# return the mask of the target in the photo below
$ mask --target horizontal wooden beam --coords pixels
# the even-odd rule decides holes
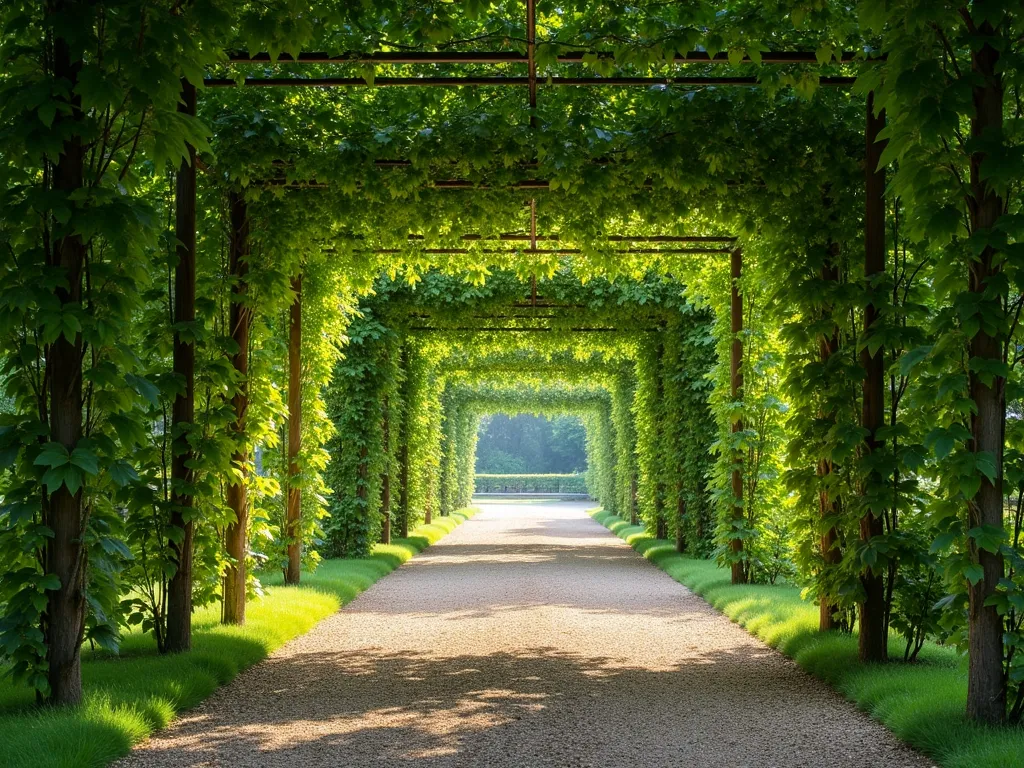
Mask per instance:
[[[349,52],[338,54],[323,52],[301,52],[296,55],[282,53],[274,60],[268,52],[250,53],[246,51],[228,53],[228,63],[235,65],[258,64],[377,64],[411,65],[464,64],[525,64],[529,61],[526,53],[511,51],[419,51]],[[817,54],[812,51],[775,51],[760,53],[760,64],[818,64]],[[676,64],[731,64],[728,52],[719,52],[713,56],[705,51],[691,51],[673,56],[672,62]],[[596,55],[599,60],[614,60],[614,52],[594,52],[574,51],[557,55],[558,63],[583,63],[585,58]],[[851,62],[863,57],[859,52],[844,51],[835,58],[842,62]],[[558,43],[538,41],[537,47]],[[741,63],[752,63],[750,56],[744,56]]]
[[[638,333],[653,333],[664,332],[664,328],[650,328],[646,329],[603,327],[580,327],[564,328],[536,327],[519,328],[509,327],[451,327],[411,326],[408,331],[415,332],[540,332],[604,333],[616,333],[621,332]]]
[[[296,87],[319,88],[350,87],[463,87],[467,86],[498,87],[529,87],[530,81],[529,77],[507,76],[463,76],[449,77],[428,76],[424,77],[376,77],[370,82],[360,77],[322,77],[318,78],[278,77],[246,78],[240,81],[230,78],[206,78],[203,85],[208,88],[220,88],[241,86],[254,87]],[[674,77],[551,77],[538,81],[539,86],[603,86],[626,87],[675,86],[753,87],[763,85],[757,77],[678,76]],[[821,86],[847,86],[853,84],[856,78],[845,76],[822,76],[818,78]]]
[[[584,253],[581,249],[538,249],[528,248],[513,250],[498,250],[488,249],[477,251],[459,248],[427,248],[420,251],[429,255],[446,255],[467,254],[475,252],[492,255],[501,254],[509,255],[522,254],[572,255]],[[728,254],[732,252],[733,248],[635,248],[633,249],[619,249],[612,251],[617,254]],[[403,249],[373,249],[374,254],[396,254],[403,253]]]
[[[636,236],[610,235],[603,239],[612,242],[639,243],[703,243],[736,242],[737,238],[733,236],[674,236],[670,235]],[[523,233],[503,233],[495,236],[484,236],[476,234],[464,234],[459,238],[464,241],[531,241],[531,235]],[[535,239],[539,241],[557,242],[561,239],[559,235],[544,235],[538,234]],[[426,239],[424,235],[411,234],[407,237],[411,241],[421,241]]]

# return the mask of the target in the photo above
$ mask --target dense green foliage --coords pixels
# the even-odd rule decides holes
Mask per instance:
[[[409,72],[401,65],[272,63],[279,52],[470,51],[475,45],[525,52],[526,30],[520,0],[236,3],[65,0],[0,6],[0,476],[0,658],[18,681],[61,704],[77,702],[77,658],[84,642],[112,651],[135,625],[164,643],[183,541],[195,557],[186,590],[197,608],[222,598],[236,573],[282,566],[290,545],[303,544],[303,556],[365,554],[387,529],[451,513],[471,496],[478,419],[484,413],[578,414],[585,424],[589,489],[607,508],[698,555],[714,555],[745,580],[792,582],[819,605],[822,625],[849,631],[867,616],[905,638],[909,662],[928,637],[970,652],[969,718],[995,724],[1024,718],[1024,423],[1021,402],[1024,289],[1024,20],[1019,1],[801,0],[790,4],[539,1],[536,55],[543,96],[531,110],[521,88],[202,88],[205,77],[354,75],[364,82]],[[864,251],[877,251],[865,191],[864,127],[868,92],[874,117],[885,111],[880,163],[886,203],[882,271],[866,273]],[[301,448],[293,475],[286,452],[289,312],[298,276],[303,276]],[[681,82],[647,88],[547,87],[547,76],[680,74],[754,76],[758,86],[738,89]],[[625,248],[638,236],[737,236],[744,328],[734,339],[724,249]],[[177,230],[191,146],[199,156],[193,318],[178,322],[176,281],[191,234]],[[562,250],[488,239],[535,226]],[[767,65],[761,53],[789,48],[815,52],[815,62]],[[301,526],[288,532],[285,505],[289,487],[303,488]],[[742,347],[744,384],[733,397],[728,360],[734,341]],[[437,64],[435,75],[494,74],[485,64]],[[225,52],[269,50],[271,61],[233,66]],[[678,65],[673,57],[696,47],[725,61]],[[819,75],[857,75],[855,88],[819,88]],[[879,399],[864,392],[880,354],[884,386]],[[194,416],[182,420],[175,405],[194,386]],[[182,344],[196,355],[191,374],[176,360]],[[202,92],[195,117],[185,107],[191,85]]]

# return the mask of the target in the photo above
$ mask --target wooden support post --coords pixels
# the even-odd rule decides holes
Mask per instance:
[[[635,469],[630,477],[630,524],[634,526],[639,524],[638,505],[638,479]]]
[[[989,331],[989,323],[983,323],[970,340],[970,360],[982,362],[982,366],[971,366],[968,387],[974,407],[971,419],[972,451],[990,456],[996,472],[992,480],[981,474],[979,489],[967,505],[968,529],[984,526],[994,529],[1003,529],[1003,454],[1006,413],[1006,377],[995,373],[1003,364],[1003,330]],[[1003,644],[1004,623],[996,606],[989,604],[1005,574],[1003,555],[980,548],[973,538],[968,543],[971,560],[982,568],[982,578],[968,585],[969,609],[969,654],[967,718],[989,724],[1001,724],[1006,718],[1007,689],[1003,666],[1004,653]],[[978,22],[972,36],[986,42],[972,52],[973,98],[974,113],[971,120],[970,196],[968,202],[972,232],[993,232],[1005,210],[1005,202],[982,171],[986,156],[986,142],[1001,140],[1004,120],[1004,87],[1001,76],[999,33],[988,20]],[[969,265],[969,290],[983,311],[998,317],[1001,310],[999,296],[1005,292],[1002,259],[996,247],[988,243]]]
[[[181,530],[181,542],[170,542],[172,557],[178,567],[167,586],[167,634],[162,650],[172,654],[192,648],[192,555],[195,524],[192,519],[193,509],[192,474],[189,464],[192,460],[192,450],[187,434],[195,419],[195,382],[196,350],[191,331],[182,335],[181,327],[196,321],[196,148],[186,143],[187,154],[179,166],[174,195],[175,216],[174,235],[178,242],[176,253],[178,261],[174,268],[174,375],[181,377],[184,388],[175,396],[171,411],[171,431],[174,436],[171,451],[171,526]],[[196,87],[182,78],[180,112],[194,117],[196,113]]]
[[[686,540],[684,526],[685,521],[686,503],[684,495],[685,490],[681,479],[677,484],[676,537],[676,550],[681,553],[685,552],[686,548]]]
[[[81,646],[85,617],[85,576],[87,568],[83,523],[84,515],[81,489],[73,494],[64,484],[43,498],[43,522],[53,533],[44,547],[44,571],[60,580],[59,588],[45,591],[46,604],[43,625],[50,692],[49,701],[57,705],[78,705],[82,697],[81,668]],[[49,389],[49,421],[49,440],[72,453],[83,435],[83,384],[82,371],[83,337],[80,330],[69,339],[63,333],[46,347],[46,379]],[[53,191],[61,198],[75,194],[83,188],[85,155],[81,135],[81,98],[74,92],[82,66],[81,60],[73,60],[70,43],[58,36],[53,43],[53,75],[56,82],[64,83],[69,110],[57,110],[54,129],[66,137],[52,170]],[[86,243],[69,227],[57,225],[54,232],[60,232],[47,255],[48,268],[62,280],[53,284],[54,304],[58,307],[76,308],[82,305],[82,282],[86,251]],[[52,13],[61,21],[68,21],[73,11],[65,6],[84,4],[55,2]]]
[[[876,116],[874,112],[874,95],[872,91],[867,97],[865,172],[865,256],[864,267],[866,287],[870,291],[878,290],[874,283],[885,274],[885,170],[878,168],[886,142],[878,142],[878,135],[885,123],[884,109]],[[885,580],[881,570],[865,567],[860,575],[865,598],[860,606],[859,658],[864,662],[885,662],[888,657],[888,629],[886,618]],[[864,372],[862,410],[862,426],[866,429],[865,450],[869,455],[881,446],[876,433],[884,424],[885,397],[884,392],[885,381],[884,354],[880,346],[872,356],[866,344],[859,355]],[[884,534],[883,510],[867,509],[860,521],[860,541],[868,546],[873,538]],[[874,493],[884,482],[880,472],[872,471],[862,482],[862,492],[868,496],[868,503],[872,505]],[[870,299],[864,310],[864,333],[868,338],[880,316],[879,308]]]
[[[399,453],[399,502],[401,511],[400,522],[400,537],[407,538],[409,534],[409,520],[410,516],[409,501],[409,454],[407,441],[403,440]]]
[[[248,291],[247,278],[250,249],[249,237],[250,225],[246,202],[242,192],[233,190],[229,195],[230,218],[231,222],[229,268],[234,284],[229,318],[231,335],[236,347],[232,362],[239,379],[233,402],[235,414],[234,434],[238,444],[231,460],[242,476],[227,486],[226,501],[234,516],[225,533],[225,549],[232,561],[227,567],[224,579],[222,621],[228,624],[245,624],[247,533],[248,524],[247,467],[249,458],[245,435],[248,406],[248,390],[249,338],[252,317],[251,310],[244,302]]]
[[[381,477],[381,510],[382,516],[381,543],[390,545],[391,539],[391,450],[390,427],[390,399],[385,396],[383,404],[382,433],[384,449],[386,453],[388,464]]]
[[[741,334],[743,330],[742,296],[740,290],[740,282],[742,275],[742,250],[738,247],[732,251],[730,260],[731,290],[730,306],[732,342],[730,349],[730,394],[733,402],[739,402],[743,396],[743,380],[742,363],[743,343]],[[731,489],[734,500],[731,519],[743,522],[745,516],[743,505],[744,488],[743,477],[743,457],[741,451],[732,451]],[[742,559],[744,543],[742,538],[735,537],[729,540],[729,547],[733,560],[731,567],[731,584],[742,584],[747,582],[747,569]],[[732,419],[732,433],[743,432],[744,426],[742,416]]]
[[[292,278],[293,301],[290,308],[288,357],[289,363],[288,408],[288,440],[287,445],[288,479],[286,514],[287,555],[288,559],[285,577],[286,584],[299,584],[301,576],[301,495],[299,459],[302,446],[302,378],[301,374],[302,306],[302,277],[300,273]]]
[[[659,413],[655,432],[657,445],[655,475],[656,479],[654,493],[655,535],[656,539],[663,539],[667,537],[664,476],[666,471],[664,453],[662,449],[664,444],[665,421],[662,413],[664,402],[664,363],[665,349],[664,344],[658,344],[655,370],[656,382],[656,402]]]
[[[826,525],[821,535],[820,542],[824,569],[837,567],[842,558],[838,542],[838,533],[834,525],[826,521],[834,517],[838,508],[838,502],[829,491],[828,480],[833,471],[832,461],[821,459],[818,464],[817,470],[819,477],[823,478],[823,487],[819,494],[819,515]],[[839,627],[835,615],[836,608],[826,596],[819,596],[819,631],[828,631]],[[832,334],[822,336],[819,340],[819,359],[824,363],[839,352],[840,342],[838,326],[833,326]],[[838,264],[839,248],[837,242],[829,245],[830,257],[822,269],[822,280],[826,282],[837,282],[839,278],[839,268]],[[822,414],[824,418],[834,422],[836,416],[834,412]]]

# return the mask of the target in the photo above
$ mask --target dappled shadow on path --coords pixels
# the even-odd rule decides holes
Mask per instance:
[[[244,689],[220,696],[188,719],[168,738],[133,756],[137,766],[227,765],[304,766],[317,765],[390,765],[412,761],[421,766],[732,765],[825,765],[813,756],[848,757],[835,765],[869,767],[874,749],[855,729],[844,736],[821,726],[821,693],[764,649],[700,652],[668,669],[654,670],[622,665],[615,656],[589,657],[548,647],[480,656],[385,652],[367,648],[353,653],[305,654],[272,660],[246,676]],[[778,706],[780,695],[788,702],[784,712]]]

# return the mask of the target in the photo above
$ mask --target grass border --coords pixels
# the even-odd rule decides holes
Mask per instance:
[[[479,509],[470,507],[416,528],[407,539],[395,539],[391,545],[376,545],[369,558],[324,561],[314,573],[304,573],[299,586],[283,586],[281,573],[264,575],[265,595],[248,602],[246,626],[219,625],[219,607],[215,605],[198,610],[193,618],[193,648],[190,653],[159,656],[151,636],[135,632],[125,635],[120,655],[83,650],[84,702],[79,708],[44,710],[35,707],[31,691],[0,678],[0,768],[99,768],[127,754],[133,746],[171,723],[180,712],[193,708],[219,688],[287,642],[307,632],[392,571],[472,517]]]
[[[990,728],[966,721],[966,661],[955,650],[928,643],[916,664],[861,664],[858,659],[856,635],[818,631],[818,609],[800,598],[800,589],[791,586],[731,585],[729,572],[712,561],[688,558],[675,551],[674,542],[656,539],[644,528],[597,508],[587,513],[663,571],[759,639],[794,660],[801,668],[826,682],[901,739],[947,768],[1022,768],[1024,764],[1024,728]]]

